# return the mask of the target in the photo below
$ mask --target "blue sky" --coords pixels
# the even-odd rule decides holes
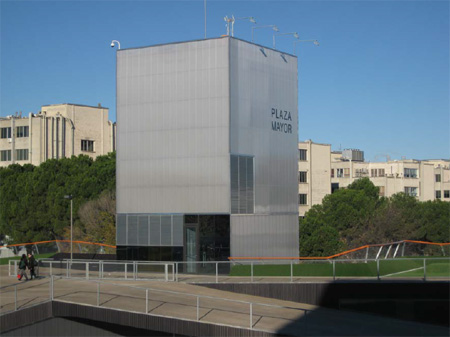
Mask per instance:
[[[209,1],[207,5],[207,37],[216,37],[226,33],[223,16],[233,14],[237,17],[254,16],[259,24],[276,24],[282,32],[298,31],[301,39],[318,39],[320,44],[319,48],[310,43],[296,44],[299,58],[299,139],[331,144],[333,149],[358,148],[365,151],[366,160],[385,160],[385,154],[396,160],[404,156],[409,159],[450,158],[449,61],[449,1]],[[118,39],[124,48],[204,38],[203,1],[2,1],[0,3],[0,85],[0,116],[6,116],[18,111],[37,113],[42,105],[68,102],[91,105],[99,103],[110,108],[110,119],[115,120],[115,51],[110,48],[111,39]],[[238,21],[235,25],[235,36],[247,40],[251,39],[251,22]],[[255,33],[255,42],[271,47],[272,35],[270,29],[257,29]],[[289,53],[293,49],[291,36],[279,36],[276,48]]]

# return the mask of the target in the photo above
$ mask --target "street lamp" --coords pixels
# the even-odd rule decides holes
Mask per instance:
[[[71,215],[70,224],[71,222],[70,229],[70,259],[72,264],[73,256],[73,196],[71,195],[65,195],[64,198],[70,200],[71,204]]]
[[[117,45],[119,50],[121,49],[120,46],[120,42],[116,40],[112,40],[111,45],[111,46],[113,49],[116,43]]]
[[[234,34],[234,25],[235,21],[242,20],[247,20],[255,24],[256,24],[256,21],[254,17],[247,17],[235,18],[233,14],[231,18],[228,18],[226,15],[223,20],[227,22],[227,35],[230,35],[230,23],[231,25],[231,35],[233,38]]]
[[[315,44],[313,45],[319,46],[319,42],[316,40],[296,40],[295,42],[294,40],[293,47],[293,54],[296,55],[296,44],[300,42],[312,42]]]
[[[275,37],[277,35],[293,35],[297,40],[299,37],[297,32],[290,32],[288,33],[281,33],[275,34],[274,32],[273,37],[273,47],[275,50],[276,46]]]
[[[265,25],[263,26],[256,26],[252,27],[252,42],[254,42],[254,29],[262,28],[266,28],[268,27],[272,28],[275,32],[278,32],[279,30],[277,26],[275,25]]]

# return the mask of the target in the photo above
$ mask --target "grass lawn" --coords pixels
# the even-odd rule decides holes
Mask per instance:
[[[403,259],[395,260],[380,260],[380,276],[405,277],[418,277],[423,276],[423,260]],[[350,262],[340,262],[336,259],[335,268],[336,277],[377,277],[377,265],[376,261],[348,263]],[[293,265],[293,276],[333,277],[333,266],[331,261],[324,261],[322,262],[303,262]],[[254,264],[253,269],[253,277],[274,276],[290,276],[290,265],[284,265]],[[450,259],[444,260],[439,260],[427,259],[427,276],[432,277],[450,277]],[[251,265],[236,265],[231,267],[230,276],[251,276]]]
[[[11,260],[20,260],[21,256],[16,256],[14,257],[0,258],[0,265],[5,265],[9,263],[8,261]],[[45,254],[42,254],[34,255],[35,259],[51,258],[56,253],[49,253]]]

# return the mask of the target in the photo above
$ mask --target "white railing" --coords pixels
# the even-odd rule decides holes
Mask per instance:
[[[3,298],[7,298],[10,300],[3,300],[3,307],[9,305],[15,309],[7,310],[2,310],[1,315],[27,307],[50,301],[57,300],[73,303],[91,305],[102,308],[101,296],[104,295],[111,297],[112,293],[111,287],[120,287],[125,291],[118,291],[117,297],[133,297],[134,299],[141,300],[145,299],[145,304],[141,310],[134,308],[126,311],[132,312],[149,314],[162,317],[180,318],[192,321],[214,323],[214,320],[210,321],[204,317],[208,314],[200,315],[201,309],[205,309],[208,313],[214,310],[227,311],[225,302],[234,304],[229,311],[238,312],[249,316],[248,324],[243,325],[233,324],[233,326],[254,329],[257,322],[253,322],[253,316],[264,316],[263,310],[258,311],[258,307],[269,308],[273,314],[273,310],[278,309],[284,310],[284,313],[290,310],[296,313],[295,317],[303,317],[305,330],[305,335],[307,335],[307,314],[311,309],[277,305],[255,302],[245,301],[219,297],[194,294],[144,287],[140,287],[94,280],[76,279],[52,275],[46,283],[42,283],[38,286],[34,285],[29,294],[24,295],[24,297],[33,296],[39,286],[46,287],[47,282],[48,283],[48,295],[39,302],[32,305],[22,305],[19,307],[21,300],[18,300],[19,289],[17,289],[25,283],[7,286],[0,288],[0,294]],[[162,294],[162,297],[158,297],[158,301],[171,304],[181,304],[178,302],[181,298],[194,300],[188,305],[195,309],[195,319],[188,318],[185,314],[193,316],[191,310],[187,309],[182,317],[177,316],[177,311],[163,315],[152,313],[149,309],[149,301],[155,301],[156,294]],[[76,284],[72,283],[70,288],[63,286],[59,290],[55,284],[55,280],[67,280],[71,282],[78,282],[91,284],[95,285],[96,301],[91,300],[93,297],[88,295],[93,292],[89,287],[83,286],[81,291],[76,290]],[[63,299],[65,296],[69,296],[74,290],[78,293],[76,301]],[[9,292],[14,292],[14,300],[10,299],[13,296],[4,296]],[[136,297],[136,290],[141,291],[142,295]],[[87,296],[83,299],[82,293],[85,291]],[[280,313],[280,320],[286,318]],[[114,309],[110,302],[107,307]],[[133,305],[137,305],[137,301],[132,301]],[[118,302],[119,309],[121,309],[122,304]],[[183,307],[187,307],[185,303],[182,303]],[[26,291],[27,287],[21,291]],[[300,312],[303,316],[299,316]]]
[[[68,278],[103,279],[141,280],[175,281],[175,264],[171,262],[155,262],[133,261],[103,261],[81,260],[66,260],[56,261],[49,259],[38,260],[38,265],[35,269],[37,275],[41,277],[50,276],[64,276]],[[17,275],[19,260],[9,260],[9,276]]]
[[[176,262],[111,261],[73,260],[52,261],[48,259],[39,261],[37,272],[39,276],[62,276],[74,278],[98,279],[147,280],[195,282],[210,282],[214,283],[225,282],[270,282],[276,278],[280,282],[294,282],[299,278],[303,279],[307,277],[333,279],[351,279],[362,278],[379,280],[389,278],[413,278],[426,280],[438,277],[446,279],[450,278],[450,276],[444,271],[450,269],[450,257],[441,258],[412,258],[390,259],[312,260],[300,260],[277,261],[275,266],[273,260]],[[9,276],[17,275],[18,260],[9,260]],[[267,272],[268,264],[278,268],[278,274]],[[444,269],[436,274],[434,263],[440,263]],[[433,270],[429,271],[430,265]]]

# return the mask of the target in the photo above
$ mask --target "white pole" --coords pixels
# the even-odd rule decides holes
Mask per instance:
[[[207,36],[207,9],[206,0],[204,0],[204,37],[206,40]]]
[[[70,261],[72,266],[73,254],[73,197],[71,200],[71,256]]]
[[[146,310],[146,315],[148,312],[148,289],[146,289],[146,308],[145,306]]]
[[[197,297],[197,321],[199,321],[199,303],[200,301],[198,295]]]
[[[251,302],[250,304],[250,329],[254,328],[253,327],[252,319],[253,313],[253,307]]]
[[[17,311],[17,284],[15,287],[15,311]]]

